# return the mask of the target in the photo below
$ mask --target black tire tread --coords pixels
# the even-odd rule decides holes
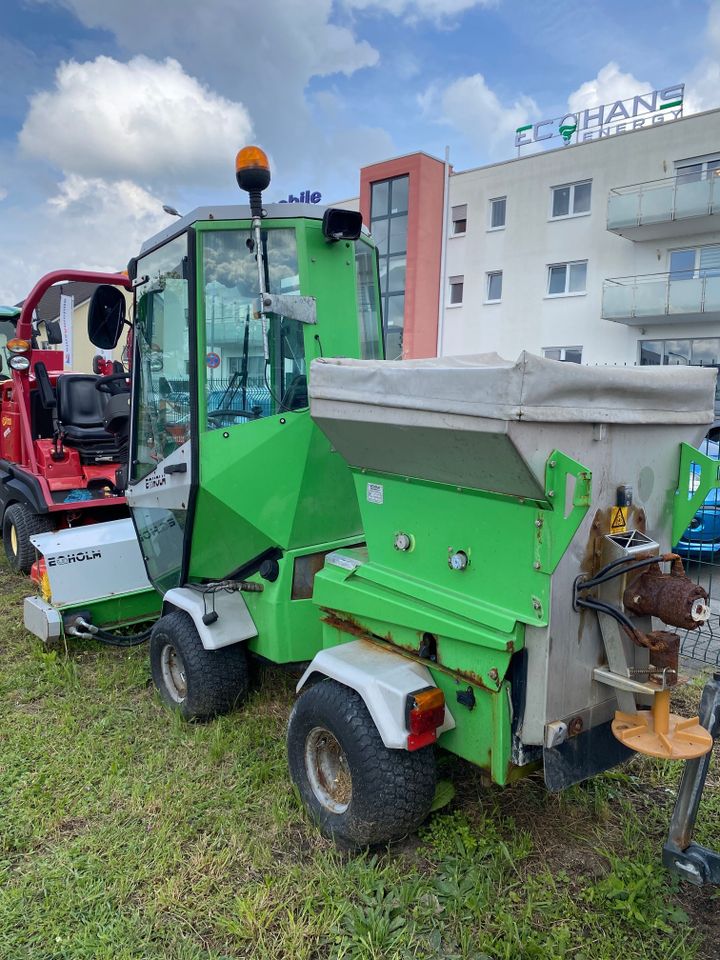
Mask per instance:
[[[22,503],[14,503],[9,506],[4,513],[2,531],[5,551],[9,564],[15,572],[28,573],[36,557],[35,549],[28,538],[34,535],[53,531],[53,524],[48,516],[38,514]],[[17,555],[13,555],[10,539],[10,528],[13,524],[17,533],[18,548]]]
[[[288,725],[288,753],[291,776],[298,788],[305,804],[323,834],[345,848],[357,849],[398,840],[417,829],[430,812],[436,784],[435,757],[432,745],[415,751],[386,748],[360,694],[335,680],[324,679],[303,692],[294,706]],[[305,774],[304,755],[305,739],[311,728],[319,724],[325,726],[336,736],[346,753],[351,769],[353,790],[351,804],[344,813],[338,814],[325,810],[315,796]]]
[[[168,705],[179,709],[185,720],[205,720],[229,712],[245,700],[249,689],[249,675],[246,649],[242,644],[236,644],[216,650],[205,650],[190,615],[183,611],[175,610],[162,616],[153,627],[150,640],[150,657],[153,680],[162,698]],[[160,654],[167,640],[179,651],[185,665],[188,687],[186,699],[178,705],[164,689],[160,661]]]

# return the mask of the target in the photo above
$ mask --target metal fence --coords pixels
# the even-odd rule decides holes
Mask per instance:
[[[717,497],[717,491],[713,491],[696,513],[675,549],[682,556],[687,575],[706,589],[710,599],[711,618],[699,629],[681,632],[681,655],[695,661],[720,666],[720,501]]]

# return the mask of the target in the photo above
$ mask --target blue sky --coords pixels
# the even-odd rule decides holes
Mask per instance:
[[[441,157],[447,144],[456,170],[513,156],[513,131],[519,123],[558,115],[578,104],[601,103],[685,81],[686,113],[720,105],[720,0],[586,0],[304,0],[121,0],[4,0],[0,39],[0,303],[21,299],[41,273],[61,266],[121,269],[143,239],[167,223],[163,202],[185,211],[203,202],[238,202],[233,172],[234,152],[246,142],[258,142],[271,154],[274,175],[267,199],[279,199],[306,188],[322,191],[324,201],[357,195],[359,165],[420,149]]]

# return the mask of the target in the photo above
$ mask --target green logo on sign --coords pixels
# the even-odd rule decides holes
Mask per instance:
[[[564,124],[559,127],[559,132],[562,137],[565,144],[570,143],[571,139],[577,128],[577,123],[573,124]]]

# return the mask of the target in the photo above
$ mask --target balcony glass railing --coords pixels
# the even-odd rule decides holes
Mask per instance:
[[[602,313],[603,318],[613,320],[642,318],[696,315],[720,312],[720,274],[714,272],[696,273],[691,277],[677,278],[667,273],[622,278],[608,279],[604,282]]]
[[[675,177],[612,189],[609,194],[607,226],[611,230],[634,227],[688,218],[706,216],[720,211],[720,177],[714,171],[706,174],[680,175]]]

